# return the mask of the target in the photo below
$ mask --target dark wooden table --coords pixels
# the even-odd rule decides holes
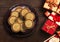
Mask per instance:
[[[0,42],[42,42],[46,39],[48,38],[48,34],[46,34],[41,31],[40,30],[40,29],[44,23],[46,19],[46,16],[45,18],[43,11],[45,10],[42,9],[44,2],[44,0],[0,0]],[[25,38],[18,38],[20,39],[12,37],[5,31],[5,28],[3,24],[4,18],[6,14],[6,13],[11,6],[15,5],[16,4],[26,4],[32,6],[36,11],[39,18],[37,19],[39,19],[38,22],[39,22],[35,32],[30,36]]]

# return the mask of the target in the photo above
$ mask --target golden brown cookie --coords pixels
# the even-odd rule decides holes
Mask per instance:
[[[21,11],[21,15],[24,16],[29,12],[31,11],[27,8],[25,8]]]
[[[34,22],[30,20],[26,20],[25,23],[25,25],[27,28],[28,29],[32,28],[34,26]]]
[[[20,12],[21,8],[22,10],[21,6],[18,6],[14,7],[11,11],[11,12],[16,11]]]
[[[12,31],[17,33],[18,32],[21,30],[21,25],[18,23],[14,23],[11,28]]]
[[[25,15],[25,19],[28,20],[26,19],[34,20],[35,18],[35,17],[34,13],[30,12],[29,13]]]
[[[10,25],[14,24],[17,18],[15,17],[9,17],[8,22]]]
[[[20,14],[16,11],[12,11],[14,12],[11,12],[11,16],[13,16],[18,17],[19,15]]]
[[[17,18],[17,22],[20,24],[24,23],[23,22],[23,20],[19,18]]]
[[[16,11],[20,13],[22,9],[22,7],[21,6],[17,6],[15,10]]]

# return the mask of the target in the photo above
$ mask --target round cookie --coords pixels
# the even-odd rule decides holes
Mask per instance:
[[[25,8],[21,11],[21,15],[24,16],[29,12],[31,11],[27,8]]]
[[[25,23],[25,25],[27,28],[28,29],[32,28],[34,26],[34,22],[30,20],[26,20]]]
[[[11,11],[11,12],[16,11],[17,8],[18,10],[17,9],[18,13],[22,8],[20,7],[22,6],[18,6],[14,7]]]
[[[34,20],[35,18],[35,17],[34,13],[30,12],[29,13],[25,15],[25,19],[28,20],[26,19]]]
[[[16,11],[20,13],[22,9],[21,6],[17,6],[15,10]]]
[[[17,33],[18,32],[21,30],[21,25],[18,23],[14,23],[11,28],[12,31]]]
[[[14,24],[16,20],[16,17],[9,17],[8,22],[10,25]]]
[[[23,20],[19,18],[17,18],[17,22],[20,24],[24,23],[23,22]]]
[[[19,15],[20,14],[16,11],[12,11],[14,12],[11,12],[11,16],[13,16],[18,17]]]

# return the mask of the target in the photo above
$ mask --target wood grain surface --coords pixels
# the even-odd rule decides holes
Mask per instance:
[[[46,34],[41,31],[40,30],[46,19],[46,17],[45,17],[43,12],[44,10],[42,8],[45,0],[0,0],[0,42],[42,42],[49,37],[48,34]],[[37,19],[39,19],[38,22],[39,22],[35,32],[31,35],[29,37],[23,38],[15,38],[10,36],[5,30],[4,23],[3,25],[4,18],[6,14],[6,13],[11,6],[15,5],[16,4],[25,4],[29,5],[35,9],[39,18]]]

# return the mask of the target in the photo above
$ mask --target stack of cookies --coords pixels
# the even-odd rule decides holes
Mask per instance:
[[[29,29],[33,28],[35,24],[34,19],[35,21],[35,15],[28,7],[24,6],[18,6],[16,7],[11,10],[10,17],[8,18],[8,22],[11,27],[11,30],[16,33],[19,32],[24,32]]]

